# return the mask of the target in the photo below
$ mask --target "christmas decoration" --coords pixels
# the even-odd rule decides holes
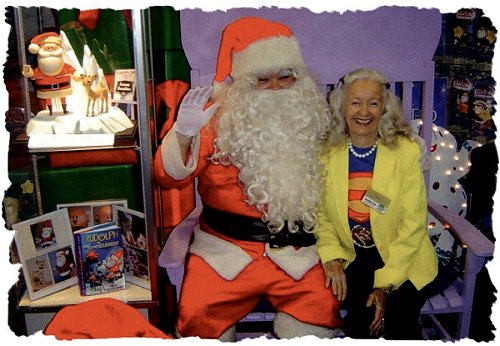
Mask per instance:
[[[472,149],[481,145],[477,142],[470,140],[465,141],[458,151],[456,138],[449,131],[442,127],[433,125],[432,140],[430,151],[429,193],[429,198],[435,201],[462,217],[465,217],[467,209],[467,196],[459,180],[461,178],[468,173],[470,165],[470,153]],[[429,213],[428,231],[441,263],[446,266],[453,263],[454,260],[460,257],[461,249],[457,241],[448,230],[448,225],[443,225]],[[422,123],[422,120],[413,120],[412,125],[417,134]]]

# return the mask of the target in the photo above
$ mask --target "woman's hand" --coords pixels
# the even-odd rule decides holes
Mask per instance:
[[[327,262],[323,265],[325,273],[325,287],[332,287],[332,291],[339,301],[343,301],[346,297],[347,293],[347,288],[346,277],[344,272],[343,265],[344,260],[340,259],[335,259]]]
[[[385,306],[387,298],[387,294],[383,290],[379,288],[375,288],[370,294],[366,303],[366,307],[375,306],[375,311],[374,318],[370,326],[370,333],[373,335],[379,335],[383,332],[384,326],[384,322]]]

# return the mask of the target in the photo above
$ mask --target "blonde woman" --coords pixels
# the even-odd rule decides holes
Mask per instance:
[[[324,188],[320,202],[316,232],[318,252],[324,267],[326,279],[325,284],[342,303],[347,312],[345,322],[348,336],[355,338],[369,338],[383,336],[390,339],[418,339],[422,337],[419,314],[423,301],[419,296],[419,291],[434,279],[437,273],[437,261],[434,249],[427,234],[427,207],[426,192],[420,163],[421,153],[420,146],[409,126],[404,120],[399,100],[390,89],[386,78],[379,71],[370,69],[359,69],[346,74],[341,80],[337,89],[332,92],[329,99],[333,120],[333,129],[323,158],[325,166]]]

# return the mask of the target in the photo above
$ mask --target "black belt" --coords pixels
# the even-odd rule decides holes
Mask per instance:
[[[206,207],[203,207],[202,215],[205,222],[209,227],[222,234],[231,238],[239,240],[261,242],[269,243],[271,247],[276,248],[287,246],[306,247],[316,243],[316,238],[314,234],[309,232],[304,231],[302,225],[299,225],[299,231],[291,233],[286,222],[284,227],[276,234],[271,234],[266,223],[258,219],[226,212]]]
[[[54,83],[42,85],[37,85],[37,90],[40,91],[47,91],[58,90],[62,88],[68,87],[71,85],[70,82],[63,82],[59,83]]]

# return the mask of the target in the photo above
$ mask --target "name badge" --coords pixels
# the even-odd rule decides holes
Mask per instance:
[[[362,200],[363,203],[373,209],[382,214],[385,214],[390,203],[390,199],[375,191],[371,189],[367,191]]]

